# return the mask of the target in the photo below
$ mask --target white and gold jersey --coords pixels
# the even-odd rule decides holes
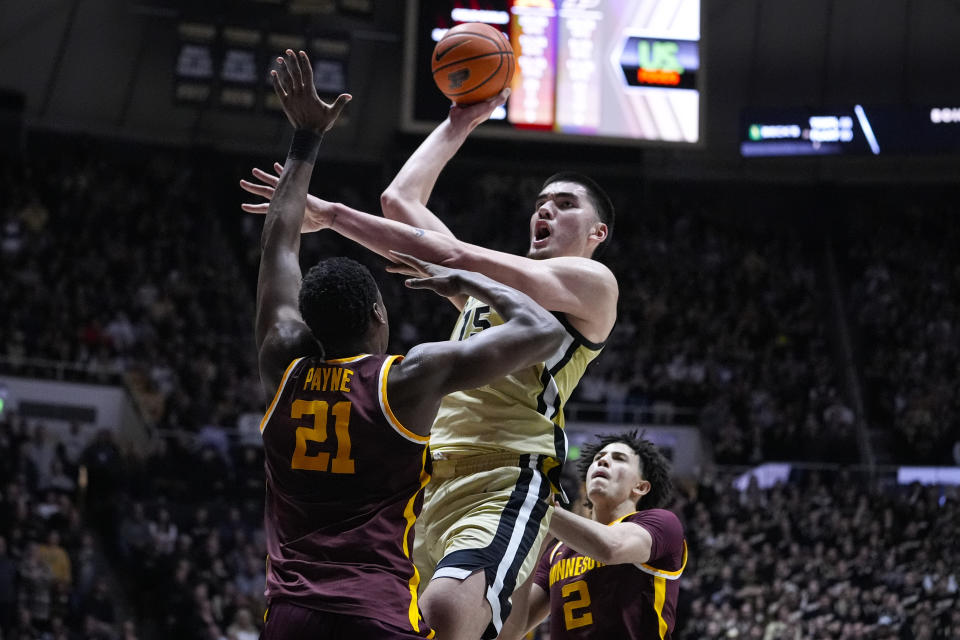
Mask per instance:
[[[490,384],[470,390],[452,393],[444,398],[431,433],[431,449],[434,454],[469,455],[502,452],[540,454],[556,458],[561,463],[565,460],[567,451],[563,407],[582,376],[588,363],[600,353],[604,345],[587,341],[562,315],[557,314],[568,335],[557,351],[544,362],[515,372]],[[484,329],[504,322],[491,307],[472,297],[467,300],[451,336],[452,340],[465,340]]]

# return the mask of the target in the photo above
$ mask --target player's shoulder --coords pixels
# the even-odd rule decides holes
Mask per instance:
[[[644,526],[645,525],[655,527],[659,530],[681,536],[683,535],[683,527],[681,521],[675,513],[666,509],[654,508],[635,512],[625,517],[623,520]]]
[[[605,264],[595,259],[581,256],[556,256],[537,260],[537,262],[555,267],[580,270],[615,280],[613,273]]]
[[[619,286],[615,275],[607,266],[596,260],[580,256],[558,256],[537,261],[556,273],[565,276],[576,276],[580,281],[588,284],[592,288],[605,291],[615,297],[619,295]]]

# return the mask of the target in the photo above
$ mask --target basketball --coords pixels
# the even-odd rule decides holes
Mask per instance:
[[[484,23],[465,23],[449,29],[435,47],[431,60],[433,79],[442,93],[456,104],[470,104],[486,100],[496,95],[510,85],[515,67],[514,53],[506,34]]]

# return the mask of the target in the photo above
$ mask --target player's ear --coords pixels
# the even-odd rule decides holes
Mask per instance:
[[[386,324],[386,318],[385,311],[379,302],[375,302],[372,308],[372,313],[376,321],[380,324]]]
[[[596,239],[599,244],[606,240],[608,233],[608,228],[606,224],[602,222],[596,222],[591,230],[590,239]]]
[[[646,480],[640,480],[634,488],[632,492],[635,498],[634,502],[636,502],[645,495],[651,490],[651,483]]]

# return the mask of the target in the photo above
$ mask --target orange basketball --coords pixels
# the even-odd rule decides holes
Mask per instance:
[[[464,23],[448,30],[435,47],[431,61],[433,78],[442,93],[457,104],[469,104],[484,101],[498,94],[511,83],[515,67],[513,50],[505,34],[491,26],[483,23]]]

